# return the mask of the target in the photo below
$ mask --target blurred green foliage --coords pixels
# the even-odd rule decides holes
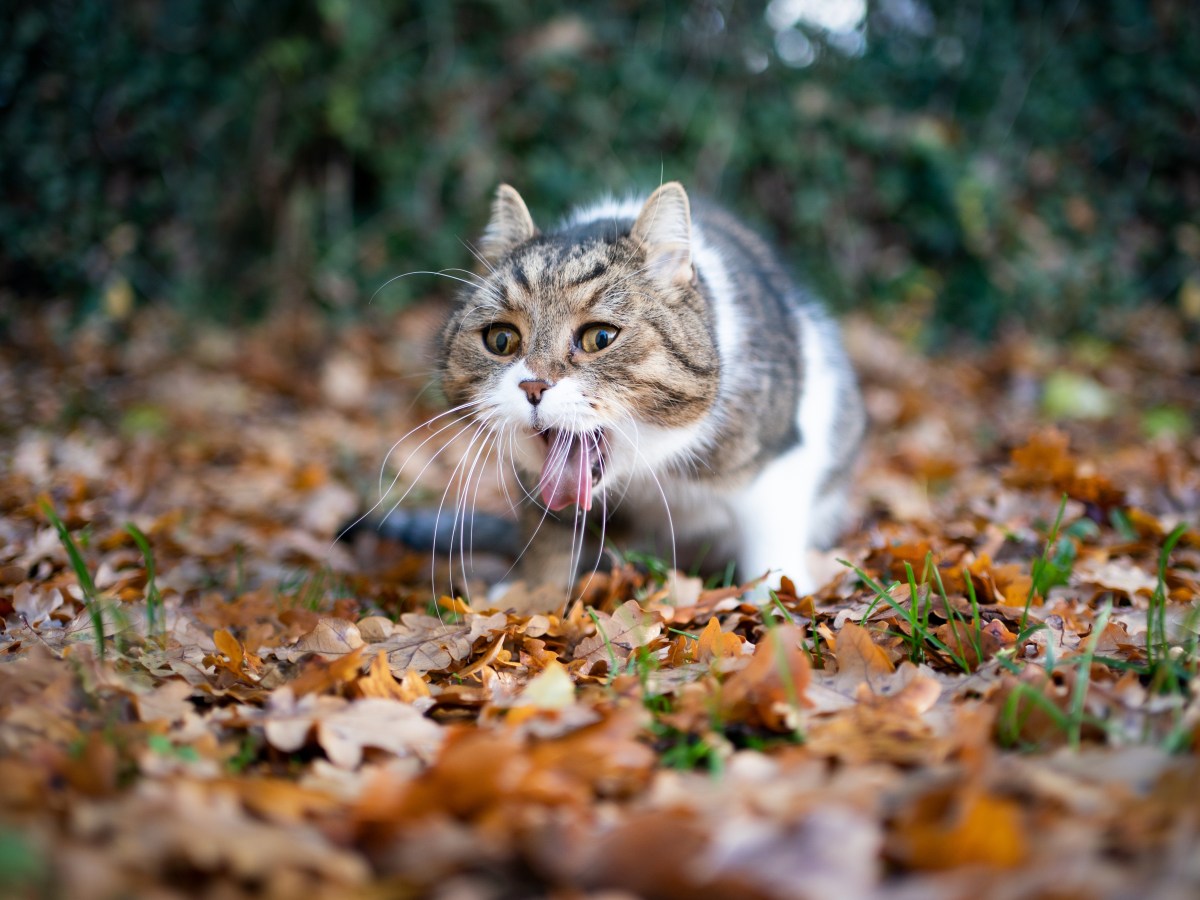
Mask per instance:
[[[335,0],[216,3],[194,0],[66,0],[6,5],[0,21],[0,285],[20,298],[69,297],[79,312],[138,300],[239,318],[275,304],[313,302],[356,315],[376,291],[383,306],[452,286],[424,275],[386,283],[405,271],[467,266],[494,187],[502,179],[517,185],[542,221],[602,192],[647,189],[674,178],[739,210],[783,246],[817,286],[841,305],[892,308],[924,325],[987,336],[1009,317],[1025,318],[1047,332],[1100,327],[1108,308],[1200,297],[1200,21],[1191,0],[874,0],[856,32],[778,23],[787,5],[719,0],[562,4],[543,0]]]

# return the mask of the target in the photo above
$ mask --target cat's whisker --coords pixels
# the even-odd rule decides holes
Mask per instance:
[[[570,567],[567,580],[566,591],[568,601],[582,558],[583,546],[586,535],[586,518],[588,510],[582,506],[576,506],[572,524],[572,538],[570,558]],[[578,425],[578,414],[574,412],[568,433],[573,436],[568,440],[568,448],[574,440],[580,441],[580,468],[590,476],[590,456],[587,445],[587,437],[581,433],[576,437]]]
[[[490,274],[494,275],[496,271],[495,267],[486,258],[483,254],[479,252],[475,246],[470,242],[460,238],[459,241],[478,262],[485,267]]]
[[[496,431],[488,430],[484,440],[486,451],[482,460],[479,475],[475,480],[475,489],[470,497],[470,532],[467,540],[470,547],[470,568],[475,569],[475,518],[479,511],[479,489],[484,483],[484,472],[487,468],[493,453],[499,455],[499,435]]]
[[[485,427],[480,433],[480,445],[465,475],[458,505],[461,511],[461,519],[456,523],[459,534],[459,553],[465,588],[469,580],[467,565],[468,544],[472,562],[471,570],[474,570],[474,512],[477,505],[479,485],[483,477],[475,478],[476,470],[481,464],[485,466],[493,445],[493,434],[491,429]],[[471,486],[474,480],[473,496],[468,502],[468,495],[472,494]]]
[[[379,481],[379,492],[381,496],[385,495],[383,488],[384,474],[391,455],[409,437],[423,428],[427,428],[439,420],[466,410],[471,410],[482,405],[485,401],[477,400],[458,405],[425,421],[411,429],[394,442],[381,463]],[[470,417],[472,413],[468,412],[428,437],[412,451],[414,453],[447,428],[466,420]],[[398,473],[411,457],[411,454],[400,467]],[[396,483],[393,479],[392,486]]]
[[[424,441],[405,458],[386,490],[380,485],[380,497],[372,508],[372,511],[384,502],[399,481],[404,468],[418,450],[435,437],[445,431],[459,425],[463,425],[454,435],[444,441],[442,445],[429,458],[393,506],[392,511],[406,498],[416,486],[429,468],[461,435],[471,427],[470,416],[464,416],[444,426]]]
[[[472,441],[472,447],[478,440],[478,447],[474,449],[474,453],[460,480],[456,502],[456,518],[452,530],[456,531],[458,536],[460,567],[463,577],[463,588],[465,592],[469,587],[469,578],[467,564],[468,543],[473,558],[473,548],[474,520],[469,501],[472,482],[478,485],[475,475],[484,452],[488,449],[492,434],[485,424]],[[468,519],[470,519],[470,530],[468,539]]]
[[[385,502],[398,481],[402,471],[403,465],[385,491],[380,484],[380,494],[377,500],[363,513],[347,525],[336,535],[331,543],[331,547],[364,521],[370,518]],[[382,517],[380,521],[385,521],[400,505],[417,485],[425,472],[462,432],[471,426],[468,424],[447,441],[430,458],[414,478],[409,486]],[[438,433],[466,421],[468,417],[464,416],[443,427]],[[405,463],[411,458],[411,453]]]
[[[510,492],[504,464],[504,453],[500,452],[498,456],[496,470],[496,481],[509,509],[513,514],[517,514],[517,505]],[[511,429],[497,430],[497,444],[499,449],[500,441],[504,442],[503,450],[507,452],[509,465],[516,470],[512,444],[513,440]]]
[[[526,488],[518,468],[516,456],[515,443],[520,436],[520,430],[514,427],[506,428],[507,440],[509,469],[513,475],[511,481],[516,484],[524,500],[534,504],[538,502],[537,497]],[[514,514],[519,512],[520,501],[514,500],[506,490],[506,496],[509,500],[510,508]],[[502,483],[508,484],[510,479],[504,478]]]
[[[460,269],[439,271],[416,270],[394,276],[379,286],[368,301],[368,305],[373,304],[374,299],[385,289],[395,282],[416,275],[424,275],[447,278],[470,287],[487,291],[492,288],[486,281],[469,272],[477,281],[467,280],[447,273],[451,271],[465,271]]]
[[[678,558],[675,528],[671,507],[666,491],[653,467],[646,463],[644,469],[654,483],[662,500],[663,508],[666,516],[671,548],[671,569],[678,569]],[[638,440],[632,442],[633,450],[636,457],[643,459],[640,449],[640,435]],[[638,434],[638,421],[629,414],[628,419],[635,433]],[[628,439],[619,426],[614,423],[612,427]]]
[[[549,516],[550,512],[548,508],[542,507],[541,515],[528,538],[517,554],[512,564],[506,571],[501,581],[507,581],[510,575],[514,572],[526,553],[532,545],[541,529]]]
[[[477,422],[466,451],[456,464],[447,485],[440,498],[434,522],[433,533],[435,537],[435,544],[447,497],[455,486],[460,473],[473,445],[484,427],[483,422]],[[430,575],[431,581],[431,590],[436,600],[437,593],[436,580],[436,554],[432,554]],[[454,522],[452,522],[450,538],[450,544],[446,549],[448,559],[453,559]],[[454,594],[453,566],[448,566],[450,597]]]

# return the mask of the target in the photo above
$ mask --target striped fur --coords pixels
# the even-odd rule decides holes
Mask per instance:
[[[440,367],[443,389],[453,405],[470,404],[488,439],[513,461],[527,495],[535,499],[555,447],[545,435],[593,435],[603,459],[589,514],[573,505],[553,513],[530,500],[520,513],[529,539],[520,570],[527,579],[565,583],[596,560],[585,516],[617,543],[652,550],[681,566],[697,561],[719,569],[733,556],[746,578],[781,569],[803,588],[811,588],[804,550],[833,540],[844,525],[848,477],[865,429],[861,398],[835,326],[819,306],[791,281],[764,242],[729,214],[715,207],[693,207],[681,185],[665,184],[646,200],[608,201],[576,211],[554,230],[540,232],[516,190],[502,185],[482,244],[488,269],[462,297],[442,333]],[[519,336],[520,346],[511,356],[497,355],[484,337],[501,325]],[[582,335],[597,322],[616,334],[607,347],[588,353]],[[529,384],[545,385],[534,404]]]

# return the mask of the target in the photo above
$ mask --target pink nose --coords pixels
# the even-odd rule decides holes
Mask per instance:
[[[537,379],[521,381],[518,385],[525,393],[530,404],[535,406],[539,404],[545,390],[551,387],[551,384],[544,380]]]

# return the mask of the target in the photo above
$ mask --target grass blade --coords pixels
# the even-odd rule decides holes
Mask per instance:
[[[68,557],[70,564],[76,575],[84,595],[85,606],[91,619],[98,656],[102,661],[106,654],[103,613],[98,591],[76,542],[49,501],[42,498],[40,506],[55,529]]]

